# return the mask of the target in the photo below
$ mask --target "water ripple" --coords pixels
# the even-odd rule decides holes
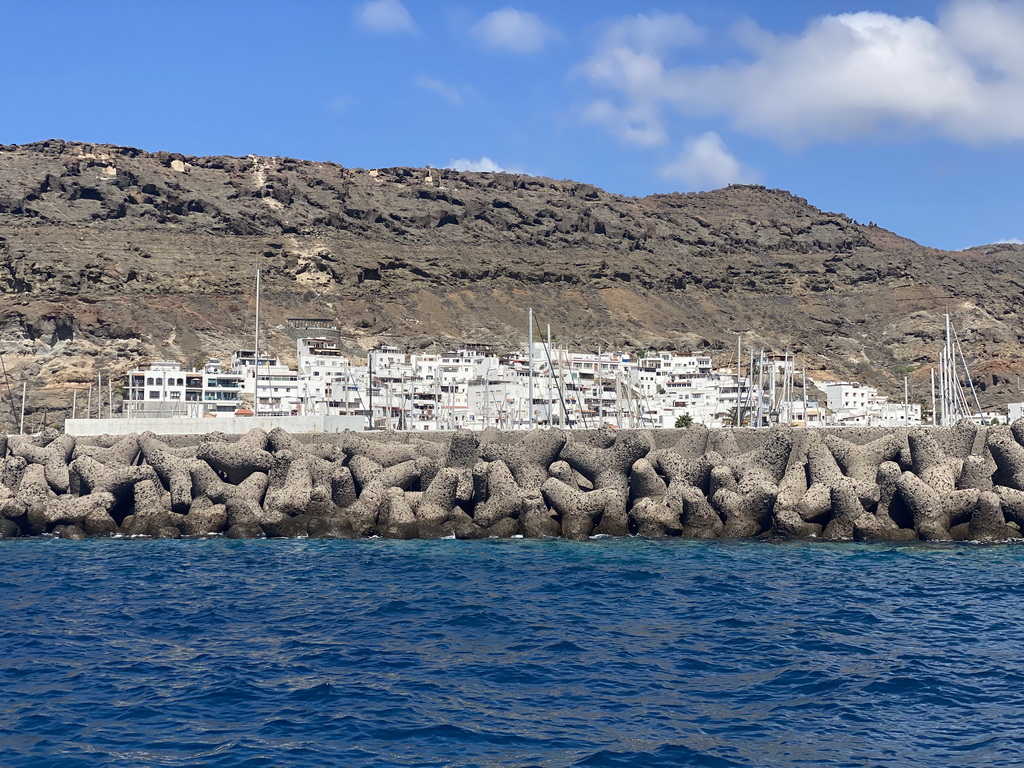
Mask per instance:
[[[1018,647],[1024,624],[1024,546],[652,541],[626,538],[591,541],[214,541],[83,540],[0,542],[0,764],[14,768],[59,762],[63,766],[335,766],[1018,766],[1024,753],[1024,668]]]

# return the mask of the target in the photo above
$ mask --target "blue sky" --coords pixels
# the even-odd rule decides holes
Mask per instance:
[[[48,138],[111,143],[190,154],[275,155],[336,162],[349,167],[454,166],[470,169],[498,168],[592,183],[628,195],[709,189],[733,182],[754,182],[791,191],[820,207],[877,223],[928,246],[957,249],[995,241],[1024,239],[1019,190],[1024,161],[1024,0],[955,0],[864,4],[864,0],[766,3],[747,1],[630,3],[597,0],[448,3],[444,0],[380,0],[352,2],[99,2],[8,3],[0,27],[6,65],[0,74],[0,143],[25,143]]]

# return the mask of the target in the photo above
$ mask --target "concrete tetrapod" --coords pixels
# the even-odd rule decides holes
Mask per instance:
[[[237,485],[254,472],[269,474],[275,459],[275,455],[267,451],[268,435],[262,429],[253,429],[234,442],[208,437],[201,438],[196,450],[196,458],[206,462],[216,471],[220,473],[229,483]]]
[[[120,528],[126,535],[139,536],[147,536],[155,538],[180,538],[177,515],[172,512],[170,495],[156,479],[139,481],[134,487],[134,504],[133,513],[125,517]]]
[[[993,484],[1024,491],[1024,448],[1017,441],[1012,430],[998,427],[989,429],[987,437],[987,446],[996,465],[996,469],[993,475]]]
[[[177,521],[178,527],[182,535],[199,537],[222,532],[228,528],[228,518],[226,504],[214,504],[207,496],[198,496],[191,502],[186,514],[180,514]]]
[[[794,538],[804,538],[821,534],[823,528],[821,524],[805,520],[796,507],[802,502],[806,502],[808,490],[806,464],[801,461],[791,464],[780,482],[773,511],[773,531],[780,536]],[[820,512],[810,514],[811,519],[825,513],[826,509],[822,508]],[[830,497],[826,497],[828,504],[832,503]],[[819,484],[818,488],[828,489]]]
[[[85,444],[77,440],[72,455],[72,459],[87,455],[103,464],[112,465],[133,465],[137,460],[140,453],[140,435],[127,435],[122,437],[112,439],[111,444],[107,446],[92,444]]]
[[[637,433],[617,433],[611,446],[601,448],[574,442],[565,443],[560,455],[573,469],[591,481],[595,490],[607,490],[613,493],[606,494],[608,502],[594,533],[615,536],[625,536],[630,534],[628,510],[629,496],[629,473],[635,462],[647,455],[651,449],[651,444],[644,435]]]
[[[442,530],[442,526],[450,520],[456,505],[455,499],[462,471],[457,468],[442,468],[435,476],[417,503],[414,512],[421,536],[425,538],[439,538],[448,535],[448,531]]]
[[[682,525],[681,534],[682,538],[705,539],[717,538],[724,533],[724,523],[720,515],[712,506],[708,499],[700,489],[694,486],[686,486],[678,489],[678,496],[682,504],[681,521]]]
[[[106,492],[98,492],[79,497],[66,495],[53,498],[43,507],[33,506],[28,513],[28,522],[30,529],[37,533],[51,531],[58,525],[76,525],[87,534],[93,536],[111,535],[118,532],[118,527],[109,514],[115,502],[113,495]]]
[[[172,453],[157,441],[143,436],[139,442],[142,454],[148,466],[152,467],[165,486],[169,489],[173,511],[183,514],[188,511],[193,499],[193,483],[190,469],[191,463],[195,460]]]
[[[825,434],[822,440],[832,454],[840,470],[854,482],[856,491],[862,503],[866,505],[878,504],[880,490],[877,480],[877,471],[882,462],[893,460],[899,455],[905,441],[896,434],[888,434],[866,444],[858,445],[831,434]]]
[[[472,516],[473,521],[483,528],[489,528],[504,519],[519,520],[526,506],[526,493],[516,483],[511,471],[502,460],[478,464],[473,475],[481,474],[484,481],[485,499],[475,506]]]
[[[1000,540],[1018,535],[1024,519],[1024,420],[1009,428],[895,429],[876,437],[868,430],[828,433],[777,428],[770,430],[684,431],[680,434],[606,430],[569,435],[557,430],[535,430],[528,434],[459,432],[426,440],[411,436],[344,434],[300,439],[278,430],[268,434],[256,431],[237,439],[219,434],[201,438],[133,436],[70,439],[51,430],[39,437],[4,438],[0,462],[0,536],[34,532],[73,537],[124,532],[134,535],[205,535],[227,531],[230,536],[456,536],[462,538],[515,535],[588,537],[596,534],[700,537],[777,535],[867,540],[908,538]]]
[[[777,494],[777,488],[765,482],[759,482],[741,493],[724,488],[718,489],[710,499],[711,504],[725,521],[721,536],[729,538],[750,538],[758,536],[770,529],[772,524],[772,512]]]
[[[992,491],[982,491],[979,496],[976,508],[967,527],[966,536],[967,540],[988,542],[999,541],[1019,537],[1020,533],[1007,525],[1005,520],[999,495]]]
[[[594,535],[609,505],[617,510],[625,491],[611,488],[599,489],[587,492],[581,491],[555,478],[549,478],[543,485],[541,490],[549,505],[557,511],[561,519],[561,533],[564,538],[576,540],[584,540]]]
[[[914,527],[920,539],[934,541],[951,539],[950,528],[958,522],[968,518],[977,503],[980,492],[976,489],[954,490],[955,482],[951,474],[948,483],[940,487],[933,487],[910,471],[903,473],[897,483],[898,490],[913,515]]]
[[[539,491],[549,477],[548,467],[555,462],[566,443],[566,435],[558,430],[533,430],[519,443],[508,444],[498,443],[489,443],[481,447],[480,454],[485,461],[503,461],[512,473],[519,486],[525,491]]]
[[[88,456],[83,456],[72,461],[70,468],[73,484],[77,483],[91,493],[104,492],[112,494],[116,503],[110,514],[119,526],[123,519],[131,510],[127,503],[134,500],[134,485],[147,480],[159,481],[153,467],[147,465],[129,466],[105,465]]]
[[[822,534],[824,539],[839,539],[846,540],[854,538],[854,529],[857,522],[866,512],[861,502],[861,490],[853,478],[845,477],[834,483],[830,491],[831,517]]]
[[[639,535],[651,538],[680,535],[682,527],[680,517],[682,511],[681,504],[675,510],[666,503],[668,486],[647,458],[642,458],[634,462],[629,474],[630,487],[629,491],[630,507],[628,515],[631,529],[635,529]]]
[[[412,506],[407,499],[405,491],[397,487],[388,487],[385,492],[385,497],[379,515],[379,534],[385,538],[414,539],[419,537],[418,524]]]
[[[23,457],[29,464],[39,464],[43,466],[46,479],[52,490],[58,494],[67,494],[70,490],[70,477],[68,464],[75,449],[75,439],[68,435],[60,435],[41,448],[31,438],[15,437],[9,441],[8,449],[11,455]]]

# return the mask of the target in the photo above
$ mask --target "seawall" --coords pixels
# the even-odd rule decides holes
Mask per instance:
[[[595,535],[704,538],[797,537],[869,540],[962,540],[1001,541],[1020,537],[1024,522],[1024,422],[1007,427],[977,427],[968,421],[951,428],[794,429],[562,431],[501,432],[292,434],[254,429],[243,435],[113,435],[77,438],[51,430],[35,438],[0,434],[0,537],[54,535],[66,538],[119,535],[165,537],[224,535],[231,537],[562,537],[581,540]]]

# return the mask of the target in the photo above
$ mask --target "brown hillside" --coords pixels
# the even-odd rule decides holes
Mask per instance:
[[[284,158],[191,157],[111,146],[49,141],[0,149],[0,345],[13,385],[27,378],[33,407],[65,407],[72,388],[154,358],[198,359],[249,344],[254,319],[254,270],[263,269],[265,330],[276,353],[292,358],[294,331],[284,323],[287,317],[326,317],[336,320],[352,353],[385,341],[416,347],[473,341],[508,346],[524,342],[529,305],[560,339],[591,347],[708,349],[724,364],[735,354],[736,331],[759,348],[796,351],[805,366],[874,382],[901,393],[903,373],[914,373],[914,399],[927,395],[927,368],[937,354],[946,310],[952,314],[987,405],[1017,400],[1022,345],[1019,300],[1024,283],[1024,248],[999,244],[956,253],[933,250],[841,214],[827,213],[784,191],[739,185],[708,193],[631,198],[610,194],[587,184],[516,175],[401,168],[370,171]]]

